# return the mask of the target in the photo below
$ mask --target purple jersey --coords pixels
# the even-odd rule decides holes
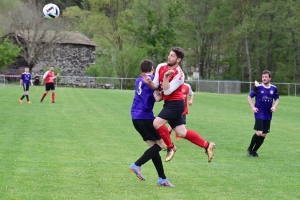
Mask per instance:
[[[250,92],[249,96],[252,98],[255,97],[255,107],[258,108],[258,112],[256,113],[254,113],[255,118],[257,118],[265,120],[271,120],[272,118],[272,114],[271,110],[270,110],[273,104],[273,99],[275,100],[279,99],[279,95],[276,86],[275,86],[271,84],[269,88],[267,88],[262,84],[257,85],[259,86],[254,87],[254,89]]]
[[[28,72],[23,72],[21,76],[21,78],[23,82],[23,84],[27,84],[30,83],[31,78],[31,74]]]
[[[132,105],[131,111],[131,115],[133,120],[142,119],[154,119],[153,109],[155,101],[155,99],[153,95],[153,90],[142,80],[142,76],[140,76],[136,79],[135,86],[135,94]],[[148,75],[152,80],[154,79],[154,75]]]

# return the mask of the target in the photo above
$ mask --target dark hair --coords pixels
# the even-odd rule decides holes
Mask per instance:
[[[172,51],[175,52],[176,56],[179,58],[181,58],[181,61],[184,57],[184,49],[180,47],[174,47],[173,46]]]
[[[144,60],[140,63],[140,67],[141,71],[145,73],[150,72],[151,72],[153,66],[153,62],[150,60],[146,59]]]
[[[262,72],[262,76],[264,74],[268,74],[270,79],[271,77],[271,72],[267,70],[265,70]]]

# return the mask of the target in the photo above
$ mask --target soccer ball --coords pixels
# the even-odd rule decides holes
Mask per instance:
[[[58,17],[60,13],[60,11],[57,5],[50,3],[46,5],[43,8],[43,14],[45,18],[50,19],[54,19]]]

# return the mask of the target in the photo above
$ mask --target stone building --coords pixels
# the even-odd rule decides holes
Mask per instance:
[[[80,32],[74,31],[76,32],[67,32],[65,37],[61,40],[59,45],[56,48],[46,55],[42,57],[41,56],[32,70],[32,76],[38,75],[40,76],[44,74],[44,69],[50,67],[48,66],[53,65],[61,71],[63,76],[85,76],[85,69],[95,62],[96,50],[96,44]],[[22,68],[27,65],[23,58],[19,58],[16,62],[2,71],[3,74],[14,74],[16,75],[23,71]]]
[[[95,62],[96,50],[96,44],[84,35],[78,32],[68,32],[68,35],[61,41],[59,46],[55,50],[39,59],[35,66],[32,70],[32,74],[37,75],[42,75],[44,72],[44,68],[48,67],[51,65],[53,65],[61,71],[63,76],[85,76],[85,69]]]

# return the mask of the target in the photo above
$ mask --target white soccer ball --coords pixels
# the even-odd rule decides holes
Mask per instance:
[[[57,5],[53,4],[54,3],[50,3],[46,5],[43,8],[43,14],[45,18],[50,19],[54,19],[58,17],[60,13],[60,11]]]

